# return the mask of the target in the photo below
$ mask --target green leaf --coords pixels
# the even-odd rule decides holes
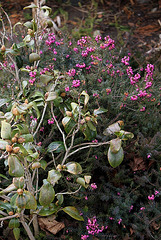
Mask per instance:
[[[30,21],[28,21],[23,24],[23,25],[29,29],[32,29],[33,31],[33,23]]]
[[[53,186],[48,182],[44,180],[43,181],[44,183],[41,189],[39,197],[39,201],[41,205],[45,207],[49,206],[50,203],[54,200],[55,196],[55,192]]]
[[[18,124],[15,126],[19,129],[19,133],[22,134],[28,134],[29,132],[28,126],[25,124]]]
[[[8,145],[8,142],[4,140],[0,139],[0,150],[5,150],[6,149],[6,145]]]
[[[107,109],[102,108],[98,107],[100,108],[94,110],[94,115],[97,115],[102,114],[108,111]]]
[[[122,139],[117,138],[116,139],[112,139],[110,142],[110,149],[112,153],[116,153],[120,150],[122,141],[120,140]]]
[[[57,206],[53,203],[52,203],[47,207],[43,207],[38,214],[38,215],[43,216],[48,216],[53,214],[57,212],[60,208],[61,207]]]
[[[13,208],[16,208],[16,200],[18,196],[18,193],[15,193],[11,198],[11,199],[10,203]]]
[[[2,121],[1,124],[1,138],[4,139],[10,139],[11,137],[11,125],[5,121]]]
[[[71,105],[73,113],[75,112],[79,112],[79,105],[77,103],[73,102],[72,101]]]
[[[21,144],[14,144],[14,147],[19,147],[20,149],[21,154],[22,153],[24,157],[28,156],[28,152],[25,147]]]
[[[33,142],[33,138],[32,134],[24,134],[20,136],[23,138],[24,138],[26,143],[29,142]]]
[[[64,127],[68,124],[71,119],[72,118],[67,116],[62,119],[62,123]]]
[[[18,228],[20,225],[19,220],[16,218],[11,219],[9,222],[9,226],[8,224],[9,228],[13,229],[14,228]]]
[[[53,152],[54,150],[55,153],[59,153],[65,151],[65,149],[64,145],[62,141],[57,141],[50,143],[48,147],[48,152]]]
[[[20,236],[20,228],[14,228],[13,231],[13,235],[14,233],[15,240],[19,240]]]
[[[10,176],[19,177],[23,176],[24,174],[24,170],[23,166],[19,160],[18,159],[16,155],[9,155],[8,158],[9,172]]]
[[[33,105],[32,106],[35,111],[36,111],[37,119],[41,118],[40,117],[40,112],[37,106],[37,104],[34,100],[32,103]],[[43,103],[43,105],[44,105],[44,104]]]
[[[50,7],[46,6],[42,6],[41,9],[42,10],[48,10],[49,12],[50,15],[52,11],[52,9]]]
[[[38,8],[34,3],[30,3],[32,4],[23,8],[23,9],[27,9],[34,8]]]
[[[67,169],[66,169],[69,173],[76,174],[81,174],[82,172],[82,168],[80,164],[76,162],[68,162],[66,165]]]
[[[62,176],[60,172],[56,170],[52,169],[54,170],[50,170],[48,173],[48,179],[47,177],[48,183],[49,181],[52,185],[56,185],[54,184],[59,182],[58,181]]]
[[[80,177],[78,178],[77,178],[76,182],[81,185],[85,188],[86,188],[86,186],[85,179]]]
[[[8,101],[8,99],[0,99],[0,107],[1,107],[7,103]]]
[[[16,188],[13,183],[11,184],[6,188],[1,191],[0,194],[3,194],[8,193],[16,189]]]
[[[52,76],[43,74],[40,76],[40,80],[43,84],[47,85],[50,81],[54,79],[54,76]],[[54,93],[56,92],[51,92]],[[52,100],[47,100],[50,101]],[[49,94],[50,96],[50,93]],[[51,94],[51,96],[52,96],[52,95]],[[49,96],[48,97],[49,99]]]
[[[23,91],[25,89],[28,84],[28,82],[27,81],[23,81],[22,83]]]
[[[88,120],[87,125],[91,131],[92,130],[94,133],[96,131],[96,127],[95,127],[90,120],[89,122]]]
[[[10,203],[6,202],[5,203],[2,201],[0,201],[0,208],[6,210],[8,212],[12,211],[13,209]]]
[[[6,112],[8,113],[5,113],[4,117],[5,117],[7,122],[10,122],[13,117],[13,114],[10,112]]]
[[[84,221],[83,217],[79,214],[81,213],[74,207],[72,206],[68,206],[62,209],[62,210],[73,218],[79,221]]]
[[[104,130],[103,134],[105,135],[114,134],[115,132],[119,132],[121,129],[118,122],[115,123],[111,125],[106,129]]]
[[[32,63],[35,61],[41,60],[40,59],[40,55],[36,53],[31,53],[29,56],[29,62]]]
[[[110,164],[113,168],[115,168],[120,165],[123,160],[124,156],[123,149],[122,146],[120,149],[116,154],[111,152],[111,150],[109,147],[108,154],[108,160]]]
[[[37,207],[37,202],[33,194],[32,194],[28,191],[24,190],[24,194],[26,201],[25,209],[30,209],[35,210]]]
[[[87,91],[84,91],[80,94],[85,96],[84,103],[85,107],[86,106],[89,100],[89,95],[85,92]]]
[[[41,166],[41,168],[45,170],[47,166],[47,162],[45,160],[41,160],[40,162]]]
[[[1,177],[5,179],[8,180],[8,178],[2,174],[0,174],[0,178]]]
[[[63,203],[64,199],[64,198],[63,194],[59,194],[57,195],[58,203],[57,201],[58,205],[61,205]]]

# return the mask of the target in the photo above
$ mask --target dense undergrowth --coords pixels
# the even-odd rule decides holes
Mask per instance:
[[[14,31],[7,35],[4,30],[1,38],[0,67],[0,87],[0,107],[1,135],[0,144],[1,154],[0,161],[1,193],[0,210],[3,239],[7,239],[8,232],[18,239],[54,239],[159,239],[161,210],[160,201],[160,183],[161,179],[160,162],[161,158],[160,99],[161,93],[160,74],[151,63],[139,67],[126,49],[121,54],[114,41],[110,36],[103,37],[98,35],[94,38],[85,35],[78,40],[66,35],[61,31],[56,34],[52,32],[53,22],[48,18],[51,9],[46,6],[37,6],[32,4],[26,8],[35,9],[34,20],[14,26]],[[54,224],[49,230],[48,224],[56,219],[62,223],[62,229],[57,229]],[[45,18],[44,22],[39,18],[43,12]],[[41,223],[45,220],[50,222]],[[4,15],[5,11],[1,9]]]

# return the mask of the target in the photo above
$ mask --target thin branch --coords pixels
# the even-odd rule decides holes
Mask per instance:
[[[4,10],[2,7],[1,8],[3,12],[6,16],[10,26],[11,38],[12,41],[13,39],[13,30],[12,25],[10,19],[8,15]]]
[[[69,192],[59,193],[55,194],[55,196],[62,194],[63,195],[71,195],[76,193],[80,191],[78,190],[80,190],[82,186],[80,186],[77,190],[73,192]]]
[[[8,214],[7,214],[1,210],[0,209],[0,214],[4,216],[8,216]]]
[[[110,144],[109,140],[108,142],[98,143],[90,143],[87,145],[83,147],[81,147],[70,153],[69,153],[67,157],[68,157],[76,153],[77,152],[82,150],[85,149],[92,147],[97,147],[105,145]]]
[[[56,118],[55,119],[55,115],[53,111],[53,104],[51,101],[51,110],[52,116],[54,120],[55,121],[58,128],[61,134],[62,134],[64,146],[66,151],[67,151],[68,148],[67,147],[66,142],[65,135],[60,126]]]
[[[46,110],[47,106],[47,102],[45,102],[45,103],[42,115],[41,119],[34,134],[33,135],[34,138],[37,133],[43,121]]]
[[[7,217],[0,218],[0,221],[4,221],[10,219],[17,217],[18,217],[18,216],[17,212],[16,214],[9,216],[5,216]]]

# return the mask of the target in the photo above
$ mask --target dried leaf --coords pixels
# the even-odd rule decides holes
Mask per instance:
[[[63,222],[59,222],[54,219],[55,217],[53,216],[48,217],[38,218],[38,221],[41,229],[45,231],[46,230],[50,232],[55,235],[56,234],[65,227],[64,223]]]

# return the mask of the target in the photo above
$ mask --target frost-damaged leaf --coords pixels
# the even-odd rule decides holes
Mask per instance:
[[[89,95],[85,92],[87,91],[84,91],[80,94],[85,96],[84,103],[85,107],[86,106],[89,100]]]
[[[59,182],[58,181],[62,176],[60,172],[56,170],[52,169],[54,170],[50,170],[48,173],[48,176],[47,181],[51,183],[52,185],[56,185],[54,184]]]
[[[55,192],[53,187],[45,178],[43,181],[43,185],[40,192],[39,199],[40,204],[45,207],[49,206],[50,203],[54,200],[55,196]]]
[[[55,235],[56,234],[65,227],[64,223],[62,222],[58,222],[55,220],[55,216],[54,215],[49,217],[43,218],[38,218],[39,225],[42,230],[45,231],[46,231],[46,230]]]
[[[116,139],[112,139],[110,142],[110,148],[111,152],[116,154],[120,149],[121,147],[121,139],[117,138]]]
[[[54,150],[55,153],[59,153],[65,151],[65,149],[64,145],[62,141],[57,141],[50,143],[48,147],[48,152],[53,152]]]
[[[107,110],[103,108],[99,108],[94,110],[94,115],[97,115],[102,114],[108,111],[109,110]]]
[[[121,130],[120,126],[118,122],[115,123],[111,125],[107,128],[104,130],[103,134],[105,135],[114,134],[115,132],[119,132]]]
[[[10,139],[11,137],[11,125],[5,121],[2,121],[1,124],[1,138],[4,139]]]
[[[72,118],[67,116],[63,118],[62,121],[63,126],[65,127],[71,119]]]
[[[8,99],[0,99],[0,107],[1,107],[7,103],[8,101]]]
[[[80,164],[75,162],[70,162],[66,164],[67,170],[69,173],[74,174],[81,174],[82,172],[82,168]]]
[[[5,150],[6,149],[6,145],[8,145],[8,142],[4,140],[0,139],[0,150]]]
[[[122,147],[120,149],[116,154],[111,152],[111,150],[109,147],[108,154],[108,160],[110,164],[113,168],[115,168],[120,165],[123,160],[124,156],[123,150]]]
[[[30,209],[35,210],[37,207],[37,202],[34,196],[35,195],[33,195],[28,191],[24,190],[24,194],[26,201],[25,209]]]
[[[62,209],[62,210],[73,218],[79,221],[84,221],[84,219],[80,214],[80,213],[75,207],[71,206],[68,206]]]

